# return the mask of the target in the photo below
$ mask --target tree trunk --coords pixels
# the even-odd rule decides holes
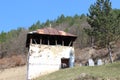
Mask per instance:
[[[110,62],[113,63],[112,52],[112,50],[111,45],[108,45],[108,51],[110,59]]]
[[[92,35],[91,40],[91,47],[94,47],[94,37]]]

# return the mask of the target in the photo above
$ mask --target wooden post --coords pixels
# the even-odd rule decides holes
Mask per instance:
[[[50,42],[48,38],[48,45],[50,45]]]
[[[30,44],[32,44],[32,37],[30,40]]]
[[[62,41],[62,45],[64,46],[64,41]]]
[[[57,40],[55,40],[55,44],[57,45]]]
[[[40,39],[40,46],[42,43],[42,39]]]

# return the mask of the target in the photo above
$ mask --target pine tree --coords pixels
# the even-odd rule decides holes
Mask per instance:
[[[35,25],[34,23],[29,29],[31,31],[36,30],[40,28],[41,28],[41,24],[40,21],[37,21]]]
[[[112,13],[112,9],[110,0],[97,0],[95,4],[94,2],[94,5],[91,5],[89,9],[89,14],[86,16],[88,16],[88,20],[87,20],[91,27],[90,29],[85,29],[87,34],[92,37],[92,44],[93,42],[95,46],[96,45],[100,47],[107,47],[110,55],[111,57],[111,42],[113,42],[117,40],[118,40],[120,33],[120,29],[119,20],[120,20],[119,16],[115,17],[114,17]],[[112,58],[110,57],[111,62],[112,62]]]

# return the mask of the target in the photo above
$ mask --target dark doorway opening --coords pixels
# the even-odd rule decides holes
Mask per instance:
[[[68,68],[69,66],[69,60],[71,59],[67,58],[61,58],[61,68],[63,69],[64,68]]]

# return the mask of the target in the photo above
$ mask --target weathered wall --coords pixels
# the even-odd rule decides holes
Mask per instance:
[[[50,46],[52,45],[40,45],[32,44],[31,46],[30,44],[29,52],[28,67],[28,79],[36,78],[38,76],[53,72],[60,69],[61,65],[61,58],[72,58],[72,60],[70,60],[73,64],[74,62],[74,48],[72,47],[64,46],[56,45]]]

